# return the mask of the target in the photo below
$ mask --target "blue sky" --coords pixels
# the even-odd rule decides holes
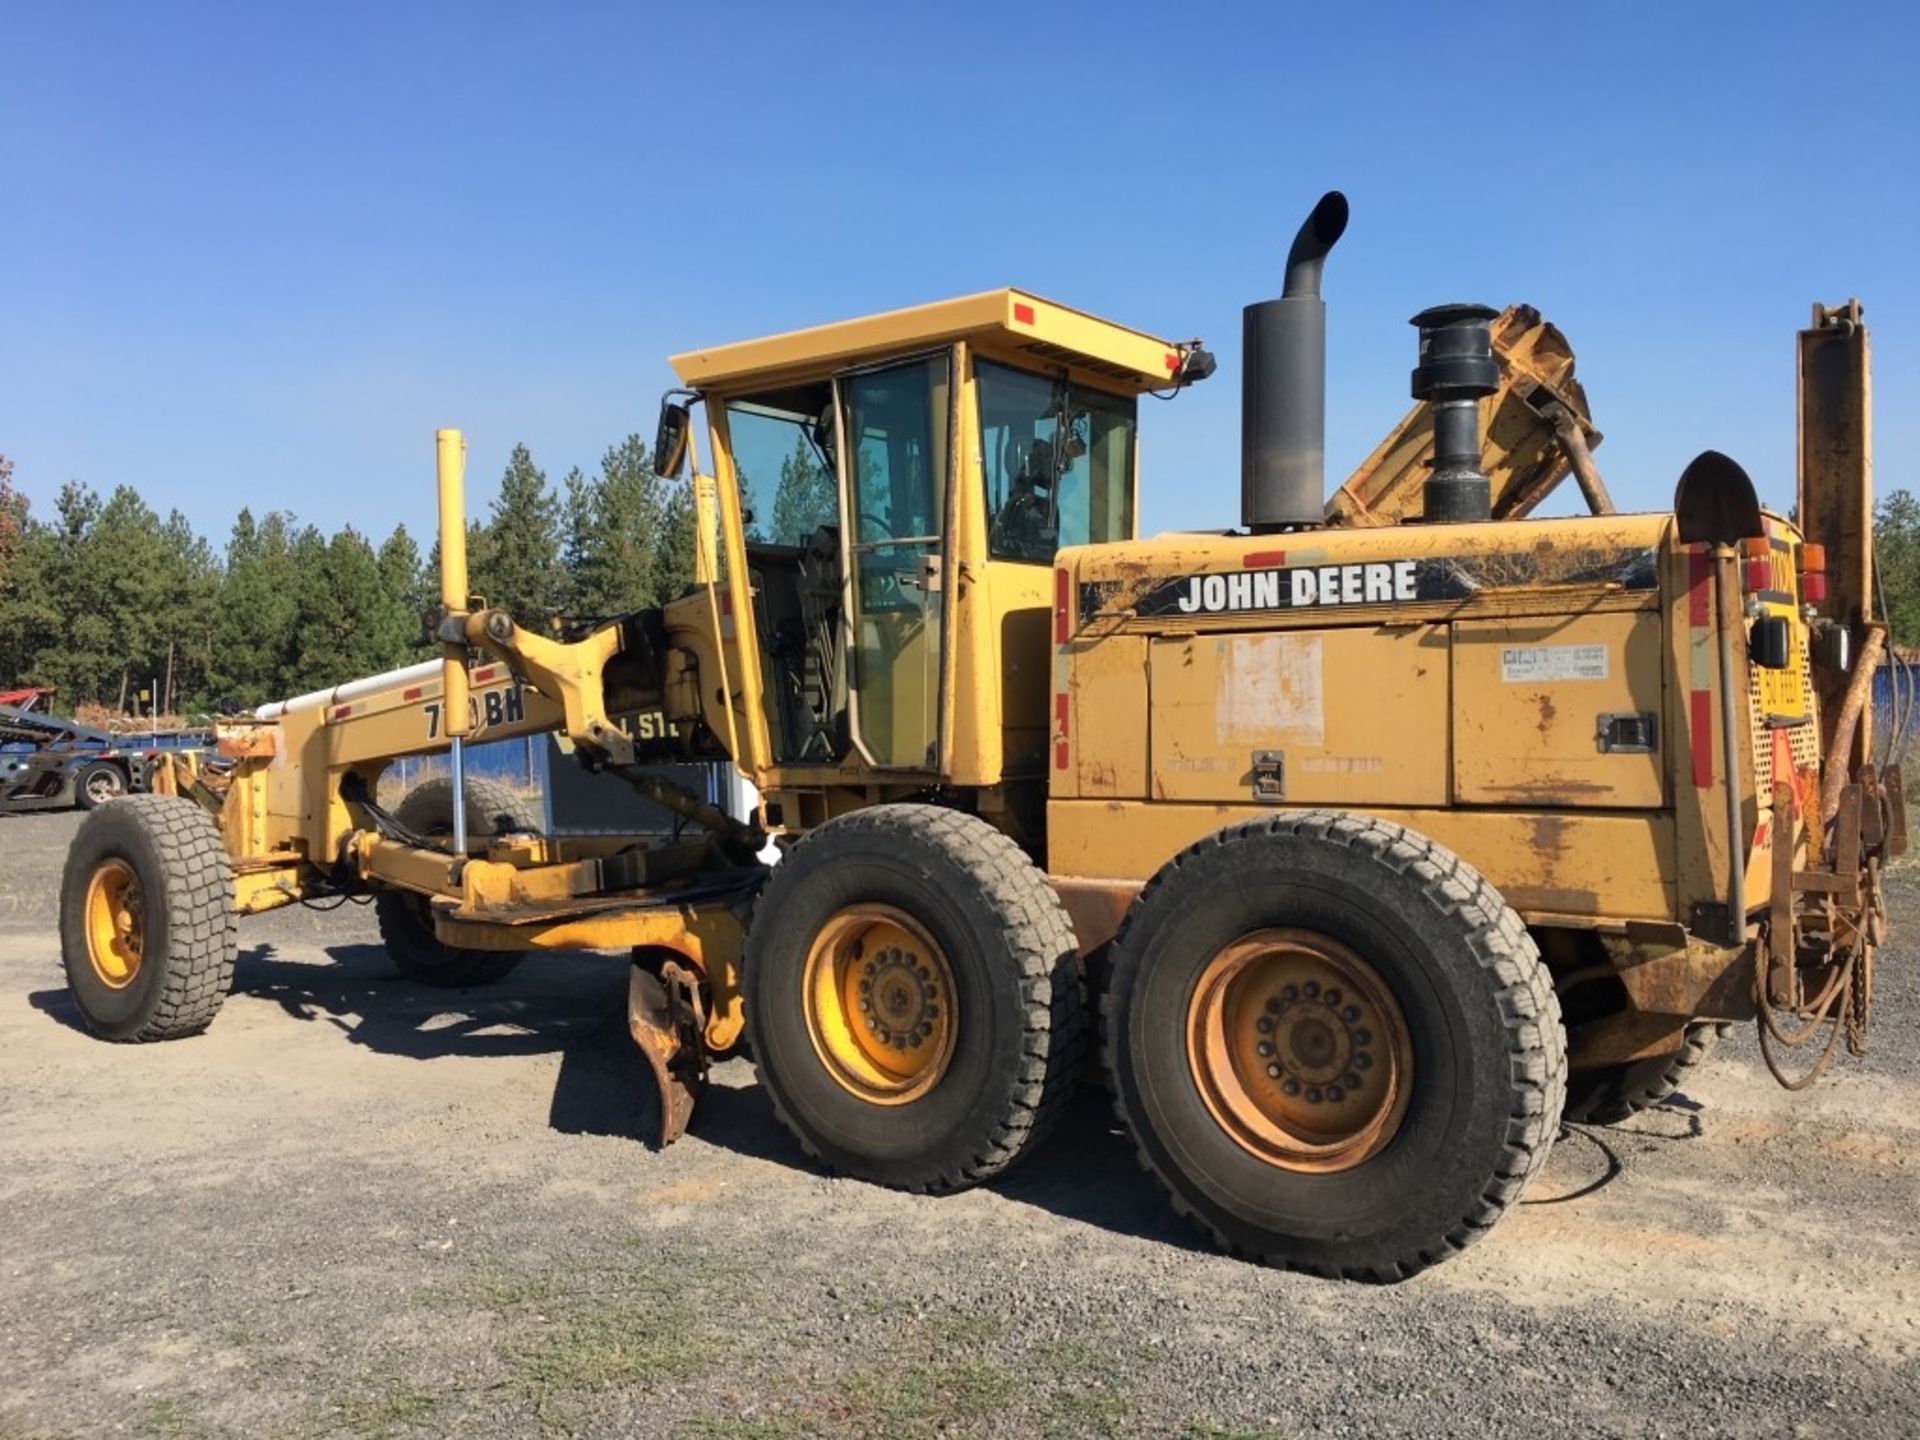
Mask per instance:
[[[1290,232],[1324,188],[1347,191],[1354,221],[1329,266],[1329,480],[1343,477],[1405,408],[1416,309],[1448,299],[1533,302],[1569,334],[1605,440],[1597,459],[1624,506],[1664,508],[1684,461],[1710,445],[1740,458],[1775,503],[1792,493],[1793,335],[1812,300],[1864,299],[1875,338],[1879,488],[1912,487],[1920,356],[1920,91],[1910,72],[1920,24],[1902,5],[1377,6],[1038,5],[50,5],[0,1],[0,446],[41,514],[68,477],[105,490],[126,481],[220,540],[239,505],[286,507],[326,527],[431,526],[433,427],[469,432],[471,507],[481,509],[515,440],[557,477],[652,420],[670,352],[1011,283],[1170,337],[1205,336],[1223,362],[1214,381],[1145,415],[1144,520],[1148,530],[1236,521],[1239,306],[1274,292]]]

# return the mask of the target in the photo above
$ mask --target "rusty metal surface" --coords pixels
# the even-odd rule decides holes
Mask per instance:
[[[1143,886],[1140,880],[1104,880],[1079,877],[1049,876],[1049,881],[1068,913],[1081,955],[1086,956],[1101,948],[1113,938]]]
[[[1826,727],[1829,740],[1824,757],[1820,810],[1822,820],[1830,822],[1838,809],[1841,791],[1850,769],[1849,756],[1855,752],[1855,739],[1868,709],[1866,704],[1874,675],[1885,647],[1887,630],[1883,624],[1870,625],[1843,693],[1838,713]]]
[[[1597,515],[1616,514],[1616,508],[1595,461],[1586,434],[1587,426],[1562,403],[1555,401],[1544,407],[1542,412],[1552,425],[1576,481],[1591,512]]]
[[[1852,628],[1857,647],[1867,639],[1862,628],[1874,618],[1871,540],[1873,501],[1871,434],[1871,346],[1859,301],[1852,299],[1839,306],[1814,305],[1810,324],[1797,338],[1798,426],[1797,520],[1807,541],[1826,547],[1828,592],[1824,613]],[[1823,715],[1822,753],[1830,751],[1848,678],[1840,672],[1825,671],[1816,676]],[[1841,773],[1846,776],[1867,760],[1871,751],[1871,709],[1862,717]]]
[[[685,1132],[706,1077],[705,1054],[700,1042],[698,991],[684,967],[669,961],[656,969],[637,962],[631,972],[629,995],[629,1030],[655,1077],[660,1105],[659,1145],[669,1145]]]

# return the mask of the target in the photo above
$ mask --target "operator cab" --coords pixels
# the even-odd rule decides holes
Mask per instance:
[[[737,497],[739,555],[748,576],[773,765],[845,772],[849,767],[942,776],[952,640],[962,606],[983,605],[1002,669],[1024,670],[1044,688],[1052,561],[1060,547],[1134,538],[1138,394],[1189,383],[1211,370],[1211,357],[1009,290],[673,357],[676,370],[706,403],[724,519]],[[1007,716],[1009,763],[1038,771],[1045,740],[1045,698],[1039,693],[1033,717]]]

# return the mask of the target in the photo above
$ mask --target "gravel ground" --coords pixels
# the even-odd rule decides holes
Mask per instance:
[[[488,992],[451,998],[393,978],[362,909],[245,921],[234,993],[208,1035],[168,1045],[116,1048],[83,1035],[58,971],[53,902],[73,816],[0,819],[0,1440],[58,1436],[993,1435],[1911,1435],[1920,1429],[1920,1300],[1913,1243],[1920,1186],[1919,871],[1898,876],[1893,920],[1911,928],[1883,958],[1874,1052],[1799,1098],[1773,1086],[1747,1033],[1726,1044],[1682,1097],[1619,1128],[1569,1131],[1527,1200],[1477,1249],[1401,1287],[1370,1289],[1260,1270],[1196,1247],[1090,1094],[1041,1153],[996,1187],[946,1199],[913,1198],[821,1175],[777,1125],[747,1063],[724,1065],[682,1142],[656,1151],[648,1079],[624,1032],[623,962],[605,957],[538,957]]]

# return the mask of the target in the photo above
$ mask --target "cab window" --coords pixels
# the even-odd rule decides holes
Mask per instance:
[[[980,360],[975,371],[991,555],[1001,559],[1049,564],[1062,546],[1128,539],[1133,533],[1132,500],[1136,405],[1133,399],[1108,395],[1058,379]]]

